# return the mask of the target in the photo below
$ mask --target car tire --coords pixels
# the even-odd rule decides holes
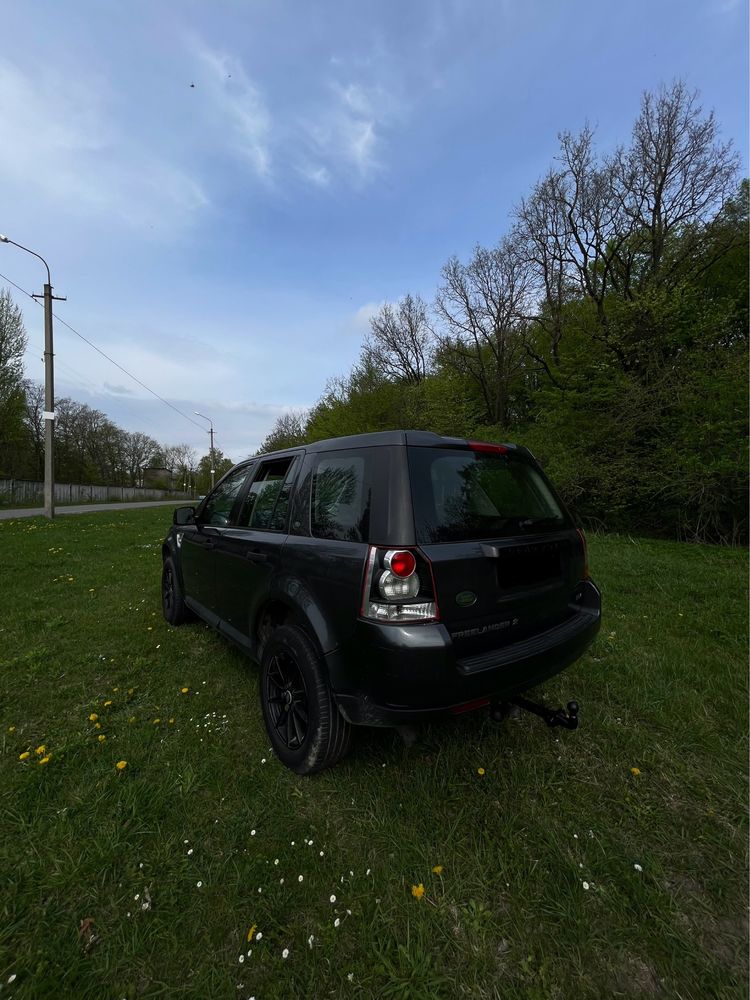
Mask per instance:
[[[286,766],[297,774],[310,775],[336,764],[348,751],[351,740],[351,726],[340,713],[334,701],[321,659],[310,640],[299,627],[284,625],[274,630],[265,644],[261,662],[260,699],[265,725],[275,753]]]
[[[184,601],[184,596],[175,565],[171,557],[166,557],[163,564],[161,591],[163,616],[170,625],[178,626],[192,620],[193,616]]]

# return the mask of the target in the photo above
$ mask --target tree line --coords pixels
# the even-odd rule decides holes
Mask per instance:
[[[290,412],[279,418],[261,447],[261,452],[328,437],[399,427],[433,430],[441,434],[521,442],[541,461],[578,517],[590,526],[731,544],[747,541],[748,181],[739,179],[739,160],[730,143],[721,140],[715,114],[703,112],[698,95],[680,82],[644,94],[628,143],[600,152],[592,127],[560,134],[558,153],[547,171],[515,207],[506,233],[491,247],[476,246],[466,261],[454,256],[444,264],[432,302],[410,293],[377,309],[353,370],[330,380],[321,398],[309,412]]]

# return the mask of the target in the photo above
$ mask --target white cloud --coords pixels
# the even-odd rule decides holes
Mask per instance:
[[[106,89],[100,80],[83,76],[76,80],[41,71],[27,75],[6,59],[0,59],[0,132],[3,149],[0,158],[0,177],[6,198],[27,199],[38,206],[40,201],[72,213],[105,218],[117,224],[143,229],[154,228],[163,236],[182,229],[208,202],[198,182],[132,136],[119,134],[104,97]]]
[[[209,99],[216,113],[230,125],[233,145],[240,154],[249,161],[256,175],[262,179],[270,179],[272,162],[270,147],[272,124],[263,96],[247,75],[240,60],[227,54],[218,52],[195,40],[191,45],[207,71],[198,86],[206,88]]]

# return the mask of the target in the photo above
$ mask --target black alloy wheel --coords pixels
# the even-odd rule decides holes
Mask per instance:
[[[307,735],[309,720],[309,711],[305,681],[293,658],[288,653],[280,652],[273,655],[268,665],[266,676],[266,696],[271,722],[278,736],[289,750],[301,749]]]
[[[276,754],[287,767],[299,774],[312,774],[331,766],[343,757],[350,745],[351,727],[338,710],[328,682],[327,671],[322,658],[305,632],[296,626],[282,625],[275,629],[264,644],[261,663],[260,699],[266,729]]]
[[[161,584],[162,609],[165,620],[174,627],[190,620],[193,616],[185,603],[177,572],[171,556],[164,559]]]

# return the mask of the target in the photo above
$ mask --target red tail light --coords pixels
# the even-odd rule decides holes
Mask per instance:
[[[468,443],[469,447],[472,451],[485,453],[504,454],[508,453],[508,448],[502,445],[483,442],[469,441]]]
[[[440,619],[431,564],[425,555],[417,549],[389,549],[372,545],[369,552],[364,576],[361,609],[361,616],[367,619],[389,623],[402,623],[433,622]]]
[[[583,579],[586,580],[590,579],[587,545],[586,539],[583,530],[579,528],[580,529],[576,529],[581,541],[583,558],[584,562]]]

